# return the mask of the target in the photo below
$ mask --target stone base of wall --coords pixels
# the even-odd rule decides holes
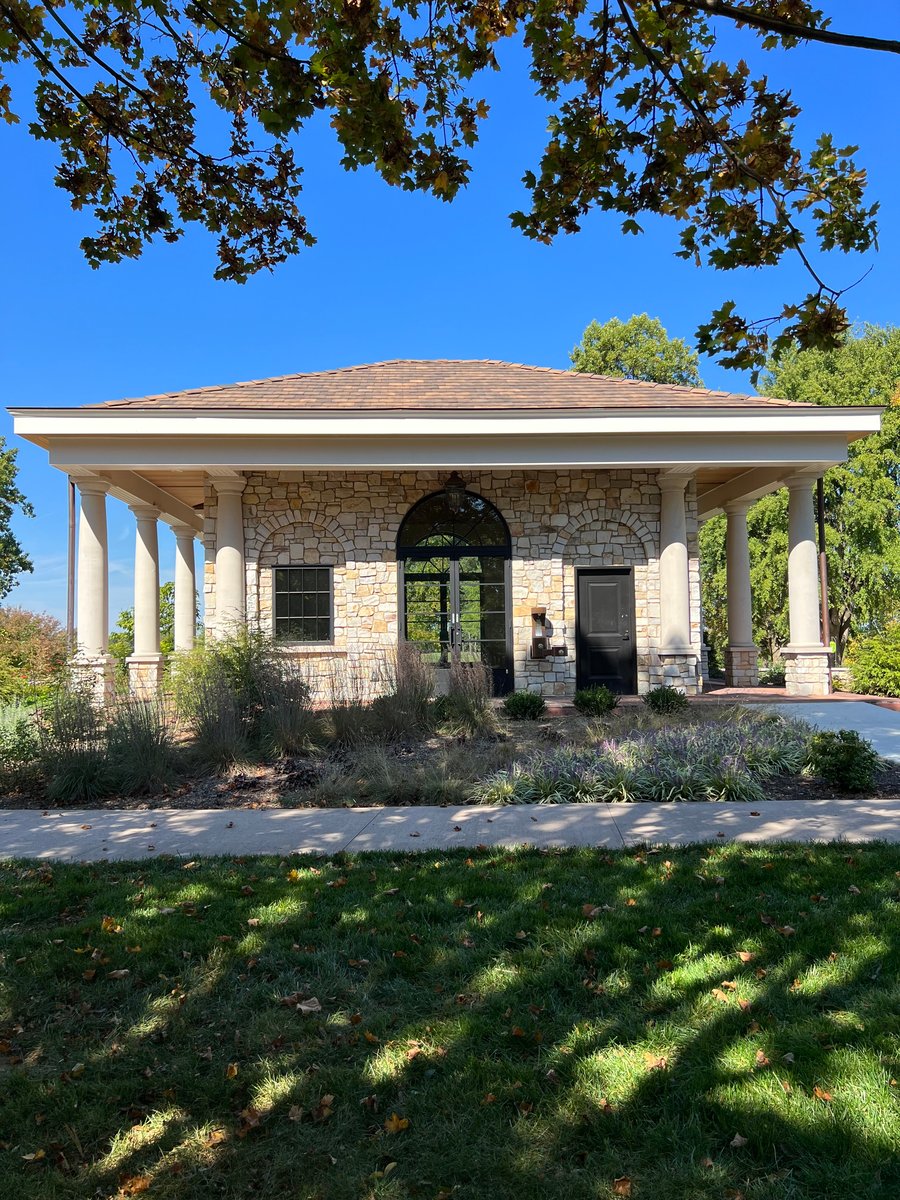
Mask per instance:
[[[135,696],[150,698],[156,697],[161,689],[164,665],[164,656],[160,654],[135,655],[127,657],[129,691]]]
[[[793,650],[789,646],[780,653],[785,667],[786,685],[786,694],[797,696],[826,695],[831,693],[831,677],[829,659],[829,651],[824,648],[806,648]]]
[[[77,686],[84,687],[94,698],[99,705],[113,700],[115,692],[115,658],[110,654],[90,655],[79,651],[72,660],[72,670],[73,680]]]
[[[725,652],[725,676],[726,686],[736,688],[753,688],[758,686],[759,680],[758,651],[756,647],[728,647]]]
[[[664,686],[675,687],[690,695],[700,694],[701,682],[699,672],[699,661],[697,653],[679,654],[666,654],[659,652],[658,661],[651,670],[651,687]]]

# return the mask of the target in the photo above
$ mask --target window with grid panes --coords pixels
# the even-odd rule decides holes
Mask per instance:
[[[333,602],[332,569],[328,567],[293,566],[273,568],[274,640],[284,642],[326,642],[332,640]]]

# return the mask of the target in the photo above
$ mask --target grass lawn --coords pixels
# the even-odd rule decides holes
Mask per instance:
[[[0,1197],[20,1199],[283,1197],[293,1200],[529,1200],[631,1197],[658,1200],[897,1200],[900,1184],[900,850],[886,847],[727,846],[658,853],[495,851],[309,859],[257,859],[78,866],[19,864],[0,869]]]

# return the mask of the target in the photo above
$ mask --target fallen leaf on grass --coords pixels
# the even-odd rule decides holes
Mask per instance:
[[[860,889],[855,885],[851,885],[847,888],[849,893],[855,895],[860,895],[861,893]]]
[[[753,961],[756,957],[755,952],[742,950],[738,952],[738,956],[741,962],[746,963]]]
[[[280,1003],[295,1010],[302,1015],[310,1015],[322,1011],[322,1005],[316,997],[304,997],[301,993],[297,992],[281,998]]]
[[[240,1112],[239,1124],[235,1131],[236,1135],[242,1139],[251,1131],[260,1125],[262,1117],[261,1111],[252,1106],[248,1106]]]
[[[101,928],[103,932],[118,934],[122,932],[122,926],[116,922],[115,918],[108,916],[104,916],[101,922]]]
[[[317,1104],[312,1111],[312,1115],[313,1121],[319,1123],[324,1121],[330,1117],[333,1113],[333,1106],[335,1098],[333,1094],[327,1094],[322,1096]]]
[[[151,1179],[147,1176],[133,1176],[122,1179],[120,1182],[118,1195],[124,1197],[131,1197],[140,1194],[149,1190],[151,1185]]]
[[[653,1070],[665,1070],[668,1066],[668,1059],[664,1056],[658,1056],[650,1052],[645,1052],[644,1057],[648,1069]]]
[[[297,1105],[292,1105],[288,1112],[288,1119],[293,1122],[298,1122],[302,1119],[303,1112],[302,1108]]]
[[[405,1117],[401,1117],[396,1112],[392,1112],[390,1116],[384,1121],[384,1129],[389,1134],[395,1134],[407,1130],[410,1126],[410,1119]]]
[[[226,1079],[233,1079],[238,1076],[239,1068],[239,1064],[235,1062],[227,1064],[226,1073]]]
[[[833,1099],[832,1094],[817,1085],[816,1085],[813,1090],[814,1097],[824,1102],[829,1102]]]
[[[21,1156],[24,1161],[29,1162],[34,1162],[42,1160],[46,1156],[46,1152],[42,1149],[38,1149],[37,1151],[27,1154]]]
[[[758,1067],[766,1067],[770,1065],[770,1061],[762,1050],[756,1050],[755,1065]]]
[[[496,1102],[496,1098],[495,1094],[488,1092],[483,1098],[480,1105],[484,1106],[492,1104]]]
[[[712,1158],[707,1156],[700,1160],[700,1165],[705,1168],[713,1168],[715,1164]]]
[[[380,1042],[380,1038],[369,1030],[364,1031],[364,1036],[366,1041],[372,1044],[376,1044]]]
[[[127,978],[130,973],[129,969],[117,969],[107,973],[107,978],[114,980],[121,980]]]
[[[730,1146],[734,1148],[741,1148],[748,1145],[749,1140],[738,1133],[736,1133],[730,1143]]]
[[[632,1182],[630,1178],[623,1176],[613,1180],[612,1188],[614,1195],[628,1197],[632,1195]]]
[[[228,1140],[228,1134],[226,1130],[222,1128],[218,1128],[210,1131],[204,1139],[204,1145],[209,1148],[215,1148]]]

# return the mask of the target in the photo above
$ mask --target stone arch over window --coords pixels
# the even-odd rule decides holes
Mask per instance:
[[[305,566],[330,567],[333,573],[333,643],[341,647],[346,641],[348,603],[354,588],[353,572],[346,569],[355,558],[353,542],[336,520],[313,509],[297,508],[270,516],[258,526],[246,543],[247,593],[247,611],[260,629],[270,633],[273,622],[272,576],[274,567]]]
[[[326,530],[336,542],[340,544],[348,561],[353,557],[354,551],[353,543],[341,525],[333,517],[320,513],[317,509],[292,509],[272,515],[259,523],[252,537],[246,539],[246,559],[248,564],[258,562],[267,544],[276,534],[294,526],[314,526]]]

